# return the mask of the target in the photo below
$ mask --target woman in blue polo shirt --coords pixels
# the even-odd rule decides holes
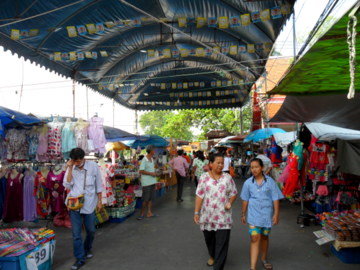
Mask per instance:
[[[261,159],[255,157],[250,164],[250,168],[253,176],[246,180],[243,186],[240,197],[243,201],[242,210],[242,223],[244,224],[248,223],[251,240],[250,249],[251,269],[255,270],[260,251],[261,249],[261,260],[265,269],[272,269],[272,265],[267,261],[267,254],[269,243],[269,236],[272,225],[277,225],[279,221],[279,200],[283,198],[283,195],[273,179],[263,173],[263,163]]]

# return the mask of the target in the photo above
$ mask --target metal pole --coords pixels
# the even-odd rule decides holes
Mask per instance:
[[[295,14],[295,10],[293,10],[293,49],[294,61],[293,63],[297,62],[296,61],[296,27],[295,23],[296,25]]]
[[[241,107],[240,110],[240,135],[243,135],[244,134],[244,130],[243,115],[243,107]]]
[[[138,112],[139,111],[135,110],[135,134],[138,135],[139,134],[138,131]]]
[[[88,92],[88,88],[86,85],[86,99],[87,113],[87,120],[89,120],[89,105]]]
[[[72,90],[73,98],[73,116],[75,119],[75,80],[73,80]]]
[[[114,99],[112,99],[113,107],[113,127],[115,127],[115,103]]]

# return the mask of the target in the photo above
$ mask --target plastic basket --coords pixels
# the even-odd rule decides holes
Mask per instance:
[[[135,210],[136,201],[133,201],[132,203],[127,206],[121,207],[113,207],[107,208],[107,211],[110,217],[115,218],[123,218],[128,216],[134,212]]]

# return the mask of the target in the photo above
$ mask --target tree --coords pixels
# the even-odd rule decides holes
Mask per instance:
[[[153,134],[165,137],[187,140],[205,140],[205,134],[211,130],[216,129],[225,130],[232,134],[236,134],[240,133],[240,111],[237,109],[205,109],[203,110],[192,110],[170,111],[154,111],[143,114],[140,119],[141,128],[145,131],[146,134]],[[251,109],[249,105],[243,106],[243,116],[244,130],[249,130],[251,123]],[[191,129],[196,127],[201,130],[201,134],[197,137],[192,133]]]

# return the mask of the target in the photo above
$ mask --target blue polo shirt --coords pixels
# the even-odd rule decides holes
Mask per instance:
[[[247,218],[247,222],[251,225],[268,228],[272,227],[272,219],[274,211],[273,201],[279,200],[284,198],[284,197],[276,183],[271,177],[265,175],[265,178],[261,185],[259,186],[253,176],[246,180],[244,184],[240,195],[241,199],[248,202]]]

